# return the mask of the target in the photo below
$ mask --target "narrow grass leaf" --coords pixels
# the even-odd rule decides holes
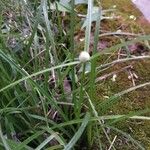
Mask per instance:
[[[90,40],[91,28],[91,20],[92,14],[93,0],[88,0],[88,5],[87,20],[87,24],[85,34],[85,40],[84,51],[90,52],[89,51]]]
[[[4,146],[6,150],[11,150],[6,140],[6,136],[5,138],[2,132],[1,125],[0,123],[0,137],[2,141],[3,145]]]
[[[29,137],[16,147],[16,150],[20,150],[25,147],[26,147],[28,143],[29,143],[33,140],[37,138],[37,137],[41,135],[46,131],[43,130],[41,131],[37,131],[36,133]]]
[[[141,84],[134,87],[132,87],[128,89],[116,94],[112,96],[107,100],[103,102],[100,104],[100,108],[101,108],[103,112],[106,112],[108,108],[109,108],[120,99],[120,97],[128,93],[143,87],[146,86],[150,85],[150,82],[146,82],[148,83]]]
[[[41,74],[44,73],[54,70],[65,67],[79,64],[81,62],[78,61],[74,61],[76,62],[72,62],[64,64],[49,68],[43,70],[32,74],[22,78],[23,79],[20,79],[8,85],[1,89],[0,88],[0,92],[1,92],[7,89],[16,85],[25,80],[29,79],[33,77]],[[0,52],[0,57],[1,57],[5,60],[10,63],[13,63],[1,49]],[[21,69],[17,68],[19,69],[17,70],[23,70]],[[13,64],[17,66],[15,63]]]
[[[87,113],[83,120],[83,121],[80,127],[73,137],[70,141],[65,147],[64,150],[69,150],[74,147],[75,143],[78,141],[86,127],[90,119],[90,115],[91,114]]]
[[[95,57],[99,57],[99,56],[108,52],[110,52],[117,51],[119,48],[130,45],[134,43],[140,42],[146,40],[150,40],[150,35],[143,35],[145,36],[141,36],[129,41],[123,42],[125,43],[120,43],[105,49],[99,53],[96,54],[91,57],[91,60],[97,58]]]
[[[44,127],[41,128],[43,129],[49,133],[55,136],[55,138],[59,143],[60,145],[65,146],[66,145],[65,140],[61,135],[60,133],[58,136],[58,133],[54,131],[50,128]],[[60,135],[60,136],[59,137],[59,135]]]
[[[54,140],[54,137],[56,136],[52,135],[50,136],[41,143],[35,150],[39,150],[43,149],[45,145],[49,143],[53,138]]]

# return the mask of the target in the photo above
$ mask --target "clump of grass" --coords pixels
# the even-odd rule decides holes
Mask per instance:
[[[130,88],[114,95],[100,104],[101,110],[99,114],[94,104],[96,92],[96,78],[99,72],[115,63],[124,62],[134,59],[140,59],[149,58],[149,56],[129,57],[115,61],[102,64],[98,68],[97,63],[98,58],[108,52],[113,52],[122,47],[126,47],[129,45],[138,41],[148,40],[150,36],[141,36],[129,41],[121,41],[121,43],[107,48],[100,54],[97,50],[97,46],[99,41],[102,36],[108,36],[99,34],[100,23],[103,18],[103,11],[100,5],[95,7],[97,11],[93,13],[93,0],[88,0],[87,4],[87,14],[82,14],[85,20],[83,30],[85,36],[84,41],[84,49],[80,50],[90,53],[91,57],[89,61],[79,61],[78,56],[80,55],[75,50],[74,33],[75,35],[76,24],[83,23],[78,17],[79,12],[75,9],[78,1],[73,0],[69,3],[54,2],[43,0],[40,2],[35,0],[31,2],[23,0],[21,1],[11,1],[9,4],[4,1],[0,15],[0,24],[2,28],[0,31],[0,83],[1,81],[0,90],[1,95],[0,108],[0,149],[15,149],[19,150],[24,149],[63,149],[67,150],[81,147],[90,149],[94,144],[95,137],[97,137],[98,144],[95,147],[102,149],[107,147],[109,149],[115,149],[115,138],[106,131],[110,129],[126,138],[141,149],[144,149],[142,145],[126,133],[109,124],[105,123],[105,120],[121,121],[127,119],[138,119],[149,120],[149,117],[137,116],[149,111],[136,112],[123,115],[113,115],[105,116],[106,111],[117,102],[121,96],[150,84],[149,82]],[[90,49],[90,45],[91,31],[93,31],[94,38],[93,49]],[[66,24],[64,19],[66,16],[70,19],[66,20],[70,24]],[[85,145],[81,145],[83,140],[87,141]],[[95,132],[92,130],[96,130],[97,134],[93,137]],[[113,35],[117,33],[109,33]],[[105,140],[108,142],[103,142]]]

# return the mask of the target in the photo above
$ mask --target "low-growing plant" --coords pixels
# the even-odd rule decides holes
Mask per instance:
[[[150,37],[149,35],[140,36],[135,34],[136,38],[128,41],[120,40],[122,42],[98,52],[97,45],[103,36],[120,34],[121,35],[129,35],[129,33],[120,32],[122,33],[115,32],[100,34],[100,24],[103,19],[111,19],[105,15],[112,10],[103,10],[99,2],[94,3],[92,0],[73,0],[69,1],[63,0],[57,1],[43,0],[39,1],[35,0],[31,1],[30,0],[6,1],[1,2],[0,24],[1,28],[0,33],[0,89],[1,96],[0,105],[0,149],[11,150],[9,149],[19,150],[24,149],[35,150],[45,149],[49,150],[54,149],[63,149],[67,150],[74,149],[95,149],[92,147],[99,147],[99,149],[115,149],[115,142],[116,136],[112,137],[108,132],[108,128],[112,130],[116,133],[125,137],[140,149],[144,149],[144,146],[131,137],[128,133],[122,131],[113,126],[114,123],[128,119],[133,119],[150,120],[150,118],[141,115],[150,111],[148,109],[123,115],[106,115],[108,109],[118,102],[123,95],[142,87],[150,85],[150,82],[135,86],[111,96],[107,100],[100,102],[101,114],[98,113],[94,103],[96,92],[96,86],[98,83],[97,77],[100,71],[105,70],[113,64],[134,60],[145,59],[149,59],[150,55],[144,56],[138,56],[126,55],[126,57],[121,59],[98,65],[97,64],[98,58],[110,52],[114,52],[123,47],[127,48],[127,46],[140,41],[148,41]],[[82,31],[84,44],[82,49],[77,50],[79,44],[75,40],[75,35]],[[82,7],[87,10],[87,14],[81,14],[77,8]],[[91,39],[92,35],[94,39],[93,46],[91,49]],[[80,25],[80,29],[76,28]],[[107,123],[107,120],[111,121]]]

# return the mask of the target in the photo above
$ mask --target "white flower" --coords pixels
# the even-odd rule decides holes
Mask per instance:
[[[82,51],[79,56],[79,61],[81,62],[85,62],[89,60],[90,60],[90,56],[88,52],[84,51]]]

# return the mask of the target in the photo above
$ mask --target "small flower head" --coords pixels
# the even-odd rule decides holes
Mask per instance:
[[[79,56],[79,61],[81,62],[85,62],[89,60],[90,60],[90,56],[88,52],[84,51],[82,51]]]

